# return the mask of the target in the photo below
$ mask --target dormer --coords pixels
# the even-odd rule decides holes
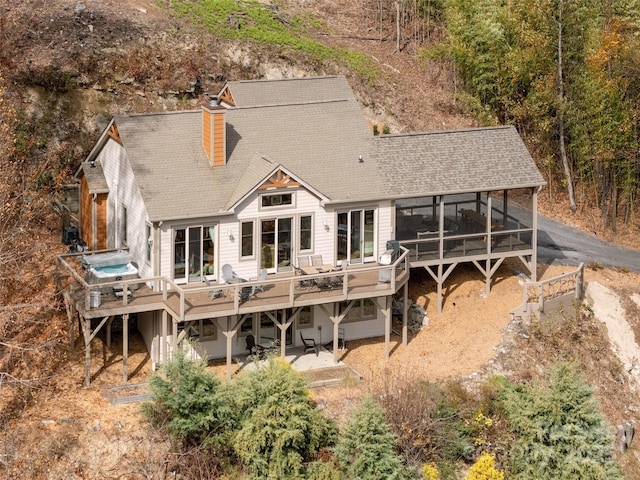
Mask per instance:
[[[224,166],[226,163],[226,144],[225,140],[226,136],[225,115],[226,108],[220,105],[202,105],[202,141],[205,152],[211,166]]]

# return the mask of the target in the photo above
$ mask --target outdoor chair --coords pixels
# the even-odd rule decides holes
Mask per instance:
[[[316,356],[320,355],[319,354],[319,348],[316,343],[314,339],[308,338],[304,338],[301,331],[300,332],[300,337],[303,343],[304,349],[304,354],[307,354],[308,352],[315,351]]]
[[[341,276],[331,277],[329,281],[331,289],[332,288],[341,288],[343,285],[343,279],[344,279],[343,275],[339,275]],[[348,264],[347,260],[343,258],[340,269],[338,271],[342,273],[342,272],[346,271]]]
[[[226,264],[222,266],[222,279],[224,283],[228,283],[231,278],[237,277],[237,275],[233,272],[233,268],[230,264]]]
[[[209,299],[212,300],[216,298],[219,298],[224,296],[224,291],[221,289],[217,289],[209,292]],[[204,277],[204,282],[208,288],[213,286],[208,278]]]
[[[246,347],[249,352],[250,356],[256,356],[260,360],[265,359],[265,348],[262,346],[255,343],[255,337],[252,335],[248,335],[246,338]]]
[[[298,288],[305,289],[310,287],[311,285],[309,280],[300,279],[298,283]],[[296,266],[293,266],[296,276],[304,277],[306,275],[304,271],[300,268]]]
[[[312,255],[311,258],[311,266],[319,266],[323,265],[322,256],[323,255]]]
[[[258,291],[263,292],[264,292],[264,284],[260,284],[252,286],[251,292],[251,296],[255,296]],[[263,282],[266,280],[268,274],[267,269],[262,269],[259,276],[256,281]]]
[[[303,256],[298,256],[297,259],[297,267],[307,267],[311,266],[311,263],[310,258],[307,254]]]

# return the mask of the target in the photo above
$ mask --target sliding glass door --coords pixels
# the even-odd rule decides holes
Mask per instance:
[[[375,260],[375,209],[358,209],[345,212],[338,213],[337,246],[337,256],[338,260],[346,259],[350,264],[367,262]]]
[[[173,274],[174,280],[178,283],[199,283],[203,281],[204,276],[212,277],[216,275],[215,260],[215,252],[216,226],[195,226],[191,227],[174,229],[173,254]]]

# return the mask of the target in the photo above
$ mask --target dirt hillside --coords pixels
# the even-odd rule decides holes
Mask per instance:
[[[390,126],[392,132],[435,130],[473,126],[476,122],[464,114],[451,95],[454,88],[451,72],[437,66],[416,63],[417,46],[408,44],[397,54],[389,38],[371,40],[376,34],[366,11],[350,0],[278,1],[283,16],[307,11],[323,19],[328,29],[315,35],[321,41],[367,53],[380,68],[381,76],[371,84],[335,64],[307,65],[280,54],[277,49],[223,42],[167,14],[163,2],[123,0],[35,0],[30,2],[0,1],[0,73],[13,87],[4,98],[14,99],[25,111],[49,126],[57,151],[65,150],[69,173],[86,155],[109,118],[117,113],[169,110],[192,107],[200,95],[219,89],[226,80],[294,75],[343,73],[347,76],[370,121]],[[141,422],[138,404],[111,405],[102,390],[122,383],[122,344],[116,339],[108,352],[98,338],[92,345],[94,382],[84,388],[84,353],[82,344],[68,352],[66,316],[55,295],[53,259],[61,251],[59,218],[50,210],[37,226],[25,227],[24,238],[33,256],[23,261],[17,274],[4,283],[29,274],[31,289],[15,292],[9,304],[22,306],[0,311],[0,338],[9,339],[12,347],[0,346],[1,372],[11,373],[0,377],[0,471],[8,478],[155,478],[169,478],[173,460],[171,448]],[[480,378],[492,371],[508,374],[514,381],[531,379],[559,358],[580,360],[612,426],[627,418],[637,423],[640,406],[634,385],[611,350],[604,327],[593,321],[580,325],[563,322],[561,331],[539,331],[511,324],[508,312],[519,304],[522,294],[515,267],[503,266],[489,296],[484,296],[484,281],[474,268],[459,267],[447,283],[443,315],[435,313],[435,283],[414,274],[410,297],[428,310],[429,326],[411,336],[408,346],[401,346],[395,336],[391,358],[385,363],[380,339],[350,342],[341,359],[363,375],[363,382],[318,390],[313,394],[327,402],[326,413],[342,422],[360,397],[374,388],[376,379],[409,371],[434,381],[454,377]],[[587,269],[586,278],[607,286],[619,295],[631,328],[639,335],[639,309],[630,299],[640,283],[640,277],[620,271]],[[561,197],[541,195],[542,211],[588,231],[597,230],[589,211],[566,218],[567,207]],[[149,357],[138,337],[133,337],[129,361],[130,383],[147,381],[151,368]],[[620,228],[615,237],[599,232],[624,245],[640,248],[638,225]],[[631,478],[640,478],[636,446],[621,460]],[[540,266],[544,278],[565,272],[569,268]],[[71,77],[78,89],[67,89]]]

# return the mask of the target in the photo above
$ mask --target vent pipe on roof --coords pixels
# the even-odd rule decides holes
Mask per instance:
[[[224,166],[226,163],[226,125],[225,116],[226,108],[219,105],[202,105],[202,144],[209,162],[213,166]]]

